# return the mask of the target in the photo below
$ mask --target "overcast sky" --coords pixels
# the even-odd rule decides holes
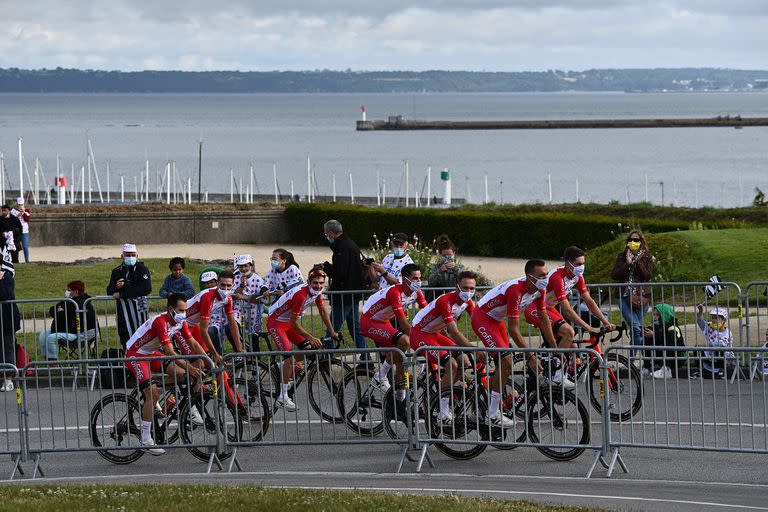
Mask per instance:
[[[768,0],[425,0],[408,2],[400,0],[306,0],[300,1],[194,0],[174,1],[152,0],[0,0],[0,67],[41,68],[68,67],[118,70],[302,70],[306,69],[409,70],[440,69],[506,71],[635,67],[721,67],[768,70]]]

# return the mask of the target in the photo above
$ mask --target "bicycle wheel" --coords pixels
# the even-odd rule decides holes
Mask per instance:
[[[195,396],[190,400],[185,400],[181,407],[179,418],[182,443],[188,445],[187,450],[195,457],[205,462],[209,460],[211,448],[207,446],[203,447],[192,445],[214,445],[216,441],[217,430],[216,425],[216,409],[219,405],[219,399],[207,393],[202,396]],[[219,419],[219,427],[221,431],[226,433],[227,441],[232,442],[237,442],[241,440],[242,430],[241,416],[237,413],[236,406],[227,400],[227,405],[224,409],[224,413]],[[203,425],[196,425],[189,419],[191,405],[196,407],[203,420]],[[232,453],[228,451],[217,453],[218,460],[222,461],[228,459]]]
[[[129,464],[139,459],[145,453],[140,448],[141,430],[140,432],[141,418],[140,407],[138,401],[122,393],[116,393],[105,396],[94,405],[91,411],[89,427],[92,445],[101,449],[97,451],[100,456],[114,464]]]
[[[525,416],[526,402],[524,394],[524,389],[522,385],[509,379],[505,387],[505,394],[501,405],[504,415],[514,420],[522,419],[524,424]],[[503,440],[515,432],[516,429],[494,429],[494,440],[496,440],[496,435],[498,435],[499,440]],[[522,428],[515,441],[522,444],[527,438],[526,428]],[[492,446],[499,450],[511,450],[517,447],[516,445],[501,444]],[[496,431],[501,430],[501,432]]]
[[[487,444],[475,444],[473,443],[482,440],[481,426],[478,417],[485,417],[486,407],[484,399],[480,396],[476,401],[473,393],[465,388],[457,386],[451,389],[444,389],[441,394],[441,398],[448,398],[453,414],[453,421],[449,424],[442,425],[438,419],[441,401],[435,397],[431,401],[429,421],[432,437],[442,441],[435,443],[435,447],[442,453],[452,458],[460,460],[468,460],[478,456],[486,449]]]
[[[259,441],[263,439],[270,426],[272,414],[271,400],[266,399],[265,393],[269,393],[261,387],[258,377],[244,373],[238,375],[232,382],[236,395],[237,405],[237,412],[243,425],[242,436],[243,440]],[[269,371],[258,366],[256,375],[260,375],[264,371]]]
[[[345,374],[337,394],[338,410],[343,415],[345,423],[350,430],[358,435],[372,437],[381,433],[384,428],[384,418],[383,413],[385,397],[381,390],[373,385],[374,369],[358,368]],[[391,394],[391,400],[395,395]]]
[[[339,410],[337,396],[344,377],[352,368],[347,364],[336,358],[316,360],[308,370],[307,381],[309,400],[312,409],[326,421],[330,423],[344,423],[345,419],[343,411]]]
[[[527,435],[532,442],[550,446],[536,446],[537,450],[549,458],[560,461],[567,461],[575,459],[584,452],[585,448],[579,448],[574,445],[584,445],[590,443],[590,424],[588,412],[585,406],[573,393],[558,386],[541,386],[537,390],[530,392],[527,397],[528,405],[528,415]]]
[[[608,380],[605,384],[605,389],[609,399],[609,416],[611,421],[627,421],[639,411],[642,406],[642,381],[640,373],[629,361],[627,357],[619,354],[612,353],[603,356],[607,366]],[[602,412],[601,383],[600,373],[597,359],[589,366],[590,376],[589,380],[590,400],[592,405],[598,412]]]

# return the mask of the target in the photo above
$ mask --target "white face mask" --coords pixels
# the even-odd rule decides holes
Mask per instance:
[[[64,297],[67,298],[71,298],[71,291],[68,289],[67,289],[64,294]]]
[[[408,278],[404,278],[404,279],[407,283],[409,287],[412,291],[417,291],[421,289],[422,287],[422,283],[419,279],[419,281],[412,281]]]
[[[185,321],[186,317],[186,312],[174,312],[173,314],[173,318],[176,324],[180,324]]]
[[[458,297],[464,302],[469,302],[474,297],[475,293],[476,292],[470,291],[463,291],[459,289]]]
[[[226,299],[228,297],[232,294],[232,290],[231,289],[227,290],[219,288],[218,291],[219,295],[222,299]]]
[[[322,290],[316,290],[310,286],[309,289],[309,294],[313,296],[316,296],[320,294]]]
[[[537,279],[536,280],[534,284],[537,289],[541,291],[546,290],[546,289],[548,285],[548,277]]]
[[[393,249],[393,253],[395,257],[399,258],[404,256],[406,252],[405,248],[400,247],[396,247],[394,248]]]
[[[572,266],[572,271],[575,276],[583,276],[583,275],[585,271],[585,265],[581,265],[577,266]]]

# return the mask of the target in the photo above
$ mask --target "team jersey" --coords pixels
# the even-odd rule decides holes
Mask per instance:
[[[448,323],[455,322],[466,309],[471,314],[475,307],[474,301],[470,301],[458,304],[459,299],[457,290],[442,295],[420,310],[414,318],[412,325],[421,331],[427,333],[436,333],[445,328]]]
[[[163,346],[172,344],[171,339],[175,334],[179,333],[186,339],[192,339],[192,335],[186,322],[171,325],[172,321],[169,318],[167,313],[163,313],[150,318],[141,325],[131,337],[126,344],[126,352],[130,352],[135,354],[148,355],[161,350]]]
[[[394,317],[401,318],[405,316],[404,308],[409,306],[414,303],[418,303],[420,308],[425,308],[428,304],[421,291],[417,290],[409,295],[405,295],[402,284],[387,287],[378,291],[367,299],[363,306],[362,314],[369,319],[379,321],[388,321]]]
[[[262,301],[255,302],[253,303],[247,300],[239,299],[234,299],[234,313],[238,324],[243,325],[246,331],[252,333],[260,332],[261,322],[261,318],[264,305]],[[258,295],[260,291],[266,286],[264,280],[254,272],[247,277],[239,273],[235,275],[233,286],[233,291],[242,287],[241,294],[248,296]]]
[[[294,265],[291,265],[282,272],[277,270],[270,268],[266,274],[264,280],[265,285],[270,291],[281,290],[286,290],[302,284],[304,283],[304,278],[299,268]]]
[[[394,253],[388,253],[382,260],[381,264],[391,276],[397,279],[399,283],[402,283],[401,273],[402,269],[405,265],[413,263],[413,261],[407,253],[401,258],[395,258]],[[383,276],[380,279],[380,290],[389,286],[391,286]]]
[[[198,325],[202,320],[211,321],[212,312],[222,310],[225,316],[233,313],[233,306],[231,296],[225,299],[221,299],[218,293],[218,288],[209,288],[198,293],[187,302],[187,316],[186,323],[191,326]]]
[[[565,267],[561,267],[550,272],[548,285],[546,289],[545,301],[547,306],[553,306],[561,301],[566,300],[569,293],[574,287],[582,295],[589,293],[582,275],[568,278]]]
[[[497,321],[503,321],[505,317],[512,318],[519,318],[520,312],[534,302],[536,305],[537,309],[545,309],[544,295],[543,291],[537,291],[533,293],[528,293],[526,277],[507,281],[491,289],[478,303],[478,307],[481,311]]]
[[[301,316],[305,310],[315,302],[319,308],[323,306],[322,292],[315,295],[309,294],[310,285],[305,285],[300,287],[295,287],[291,289],[279,298],[269,309],[269,319],[273,321],[284,322],[289,322],[291,315]]]

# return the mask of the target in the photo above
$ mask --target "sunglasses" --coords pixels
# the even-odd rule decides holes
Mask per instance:
[[[629,242],[641,242],[641,239],[637,238],[630,238],[626,240]]]

